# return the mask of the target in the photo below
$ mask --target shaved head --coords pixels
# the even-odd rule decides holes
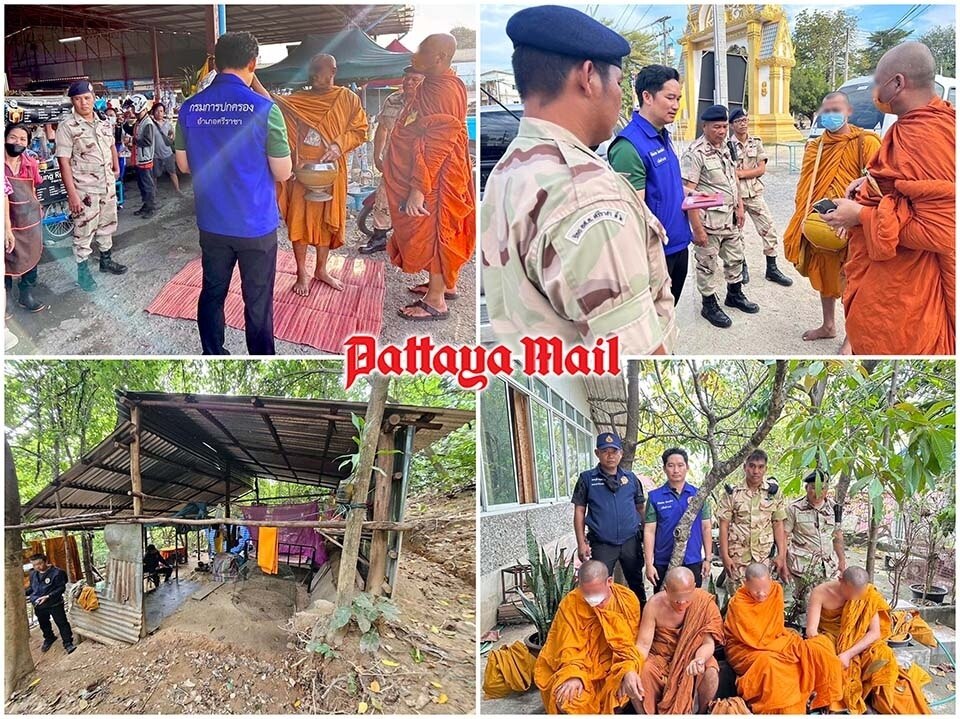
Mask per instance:
[[[855,588],[860,589],[866,586],[869,582],[869,576],[865,569],[853,566],[846,569],[842,575],[842,580],[846,583]]]
[[[928,90],[932,91],[936,72],[936,64],[930,49],[923,43],[916,41],[906,41],[892,48],[883,55],[878,63],[875,74],[878,79],[886,79],[898,74],[902,75],[908,88]]]
[[[582,564],[579,570],[579,580],[581,584],[599,581],[603,582],[610,576],[606,565],[602,562],[595,560],[588,560]]]
[[[755,562],[750,564],[746,567],[744,572],[746,580],[766,578],[770,578],[770,572],[768,566],[762,563]]]
[[[594,560],[588,560],[580,566],[578,578],[579,589],[585,601],[593,607],[604,607],[612,596],[613,579],[610,575],[607,566],[602,562]]]
[[[427,36],[419,45],[411,60],[411,64],[417,71],[427,75],[437,75],[442,74],[450,68],[457,46],[456,38],[450,33],[438,33]]]
[[[843,102],[849,108],[851,105],[849,97],[844,91],[833,91],[824,96],[821,106],[829,102],[833,103],[836,102]]]
[[[311,84],[314,89],[323,90],[328,90],[333,87],[335,77],[337,70],[337,65],[335,57],[329,54],[323,53],[319,53],[311,58],[309,66],[309,75]]]
[[[668,571],[664,580],[663,587],[665,596],[671,607],[678,613],[684,613],[691,602],[696,590],[696,583],[694,575],[690,570],[682,566],[678,566]]]
[[[756,601],[761,602],[765,601],[770,595],[771,587],[772,582],[769,569],[766,564],[754,562],[746,566],[744,573],[744,586],[746,590]]]

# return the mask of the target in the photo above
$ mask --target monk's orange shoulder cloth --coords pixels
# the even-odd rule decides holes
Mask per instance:
[[[486,699],[502,698],[514,693],[527,691],[532,684],[535,659],[522,641],[517,641],[512,644],[492,651],[487,658],[482,687]]]
[[[782,585],[774,582],[769,596],[762,602],[756,601],[744,588],[740,588],[729,603],[724,625],[726,658],[738,676],[737,683],[738,693],[756,714],[806,714],[808,699],[815,690],[816,696],[811,708],[818,709],[840,699],[842,666],[828,637],[820,636],[806,640],[784,626],[784,602]]]
[[[702,589],[695,589],[691,603],[686,612],[683,623],[676,640],[676,646],[665,672],[666,677],[665,688],[661,699],[657,706],[657,713],[688,714],[693,710],[694,677],[687,674],[686,670],[707,634],[712,636],[716,644],[720,645],[724,643],[723,622],[714,596]]]
[[[955,179],[955,108],[937,97],[927,105],[904,115],[886,132],[880,150],[867,168],[872,181],[863,184],[856,200],[865,207],[860,214],[861,225],[851,229],[846,270],[847,282],[844,298],[847,334],[855,354],[952,355],[955,349],[955,256],[956,252]]]
[[[387,247],[391,261],[405,272],[414,273],[424,270],[443,275],[447,288],[455,287],[460,268],[473,256],[476,237],[474,180],[466,127],[467,95],[465,85],[450,69],[442,75],[426,77],[414,97],[397,119],[384,159],[384,178],[394,230]],[[424,193],[428,216],[410,216],[400,210],[412,189]]]
[[[611,600],[602,608],[591,607],[584,599],[579,589],[572,590],[560,603],[546,642],[537,659],[534,671],[534,681],[540,690],[546,711],[550,714],[561,713],[553,693],[566,680],[577,677],[583,682],[584,690],[579,698],[563,706],[563,712],[570,714],[612,714],[614,709],[627,703],[629,699],[617,700],[617,694],[624,676],[629,671],[640,672],[641,659],[636,647],[640,621],[640,606],[636,595],[626,587],[614,584]]]

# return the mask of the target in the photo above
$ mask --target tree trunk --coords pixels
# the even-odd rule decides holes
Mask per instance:
[[[35,670],[35,666],[29,649],[29,629],[23,585],[23,572],[22,539],[20,530],[4,530],[5,552],[5,571],[4,575],[5,595],[5,633],[4,637],[5,651],[4,669],[5,673],[5,696],[9,698],[21,680]],[[5,524],[9,526],[19,524],[21,511],[16,471],[10,447],[5,437],[5,487],[4,510]]]
[[[785,405],[787,393],[787,364],[785,360],[777,360],[770,400],[765,417],[754,432],[735,454],[725,460],[715,462],[706,476],[697,493],[690,501],[674,532],[675,543],[669,566],[673,568],[681,564],[692,524],[703,505],[705,500],[720,482],[744,462],[748,454],[762,443],[779,419]],[[716,419],[712,416],[708,421],[714,423],[713,427],[708,426],[708,436],[716,430]]]
[[[881,517],[871,500],[870,507],[870,518],[865,571],[869,574],[870,581],[874,583],[875,562]],[[889,388],[886,399],[887,408],[892,407],[896,401],[899,379],[900,361],[895,359],[892,363],[892,370]],[[883,444],[889,450],[892,446],[893,439],[889,424],[884,428],[883,437]],[[868,366],[868,372],[872,372],[877,367],[875,363]],[[866,361],[863,366],[867,366]]]
[[[872,502],[870,504],[870,518],[868,532],[868,540],[865,569],[869,576],[871,582],[874,582],[877,543],[879,534],[880,518],[875,511]]]
[[[623,439],[624,450],[621,465],[625,470],[631,470],[635,459],[639,424],[639,360],[627,360],[627,409],[625,435]]]

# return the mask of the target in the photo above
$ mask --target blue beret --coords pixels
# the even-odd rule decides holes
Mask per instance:
[[[735,122],[738,118],[745,117],[747,114],[742,108],[738,107],[731,111],[729,117],[729,122]]]
[[[586,14],[572,8],[550,5],[526,8],[514,14],[506,24],[506,33],[515,46],[525,46],[548,52],[580,59],[591,59],[620,67],[623,57],[629,54],[632,49],[626,39]]]
[[[617,449],[622,449],[622,443],[620,437],[615,433],[604,433],[597,436],[596,447],[598,449],[614,448]]]
[[[92,83],[88,80],[79,80],[74,82],[70,85],[67,93],[68,97],[73,97],[77,95],[88,93],[94,94]]]
[[[727,121],[728,117],[727,108],[722,105],[713,105],[705,110],[701,116],[700,119],[705,122],[714,121]]]

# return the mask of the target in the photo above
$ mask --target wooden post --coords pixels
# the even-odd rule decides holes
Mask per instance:
[[[67,579],[68,583],[73,583],[76,579],[73,574],[70,558],[69,539],[65,527],[61,532],[63,543],[65,562],[66,566],[64,569],[67,575]],[[59,495],[59,485],[58,483],[54,493],[56,511],[59,518],[63,518],[62,510]]]
[[[255,491],[255,503],[258,504],[260,503],[260,494],[259,481],[259,477],[255,477],[255,485],[254,489]]]
[[[227,461],[225,468],[225,518],[230,518],[231,480],[230,465]],[[223,550],[228,553],[232,545],[232,527],[226,526],[223,541]]]
[[[396,455],[391,451],[395,446],[395,434],[384,432],[380,436],[376,465],[379,470],[376,474],[373,513],[373,521],[389,521],[390,504],[393,469]],[[377,596],[383,593],[383,585],[385,578],[387,551],[388,531],[377,530],[373,534],[371,542],[370,557],[366,586],[366,590],[371,594]]]
[[[81,532],[81,548],[84,574],[88,585],[93,586],[96,584],[93,569],[92,544],[92,532]]]
[[[143,504],[142,497],[137,495],[143,493],[142,481],[140,467],[140,434],[141,430],[140,421],[140,408],[135,405],[131,409],[131,420],[134,429],[133,434],[133,438],[129,448],[130,454],[130,465],[131,487],[134,493],[133,498],[133,512],[136,517],[142,516],[143,512]]]
[[[389,385],[389,377],[377,374],[372,376],[370,397],[367,407],[358,467],[353,479],[352,503],[365,505],[374,463]],[[350,507],[346,517],[346,524],[337,585],[337,607],[345,607],[351,603],[354,595],[362,526],[366,516],[366,506]]]

